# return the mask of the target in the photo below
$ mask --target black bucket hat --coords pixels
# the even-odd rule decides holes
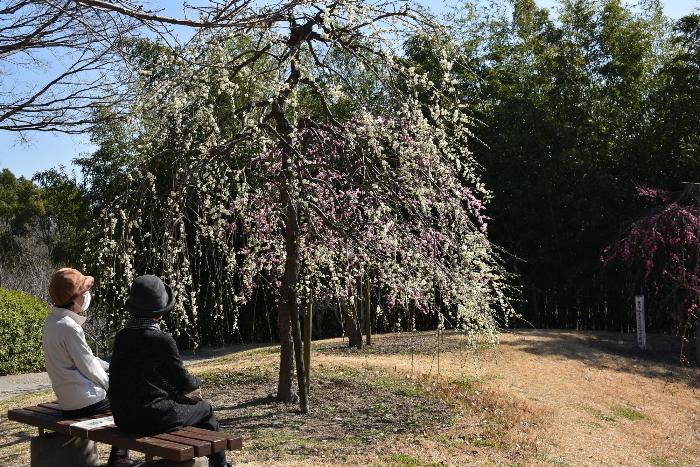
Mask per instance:
[[[144,275],[136,278],[131,286],[129,294],[125,304],[126,309],[134,316],[147,317],[155,317],[160,316],[170,311],[173,307],[175,303],[176,293],[158,277],[154,275]]]

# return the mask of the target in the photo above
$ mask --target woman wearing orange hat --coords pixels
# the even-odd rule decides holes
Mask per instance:
[[[53,308],[44,324],[42,340],[47,371],[49,376],[61,410],[69,417],[84,417],[106,412],[110,407],[107,397],[109,364],[94,356],[86,341],[82,326],[86,319],[84,314],[89,307],[91,299],[90,289],[95,281],[93,277],[84,275],[76,269],[62,268],[53,273],[49,286],[49,293]],[[108,467],[134,467],[142,463],[130,460],[127,449],[113,447],[108,462]]]

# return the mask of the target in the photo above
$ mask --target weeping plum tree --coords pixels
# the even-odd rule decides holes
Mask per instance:
[[[651,318],[680,330],[684,335],[694,321],[700,326],[698,307],[700,303],[700,194],[697,184],[690,184],[674,202],[670,192],[642,187],[638,188],[639,195],[654,205],[650,213],[632,222],[621,239],[607,249],[603,259],[606,264],[620,262],[627,268],[630,286],[635,293],[644,293],[651,304]],[[700,362],[700,332],[696,331],[697,355]]]
[[[185,49],[167,51],[148,43],[136,55],[141,77],[131,120],[118,130],[118,143],[108,129],[97,140],[117,152],[111,160],[122,161],[109,171],[112,186],[120,187],[103,201],[104,228],[97,230],[97,247],[88,253],[103,276],[103,296],[111,325],[117,326],[126,319],[119,306],[135,273],[158,271],[172,283],[180,298],[167,323],[176,334],[187,335],[196,343],[203,328],[234,329],[237,310],[251,302],[255,289],[264,285],[276,291],[280,361],[277,398],[290,402],[296,399],[293,386],[295,368],[301,411],[308,411],[299,320],[299,301],[312,298],[353,302],[358,277],[370,277],[372,287],[383,294],[389,305],[427,311],[439,293],[441,312],[470,335],[496,339],[498,324],[512,315],[507,277],[487,236],[485,208],[489,196],[467,146],[471,138],[469,118],[460,99],[450,91],[438,91],[427,75],[417,71],[401,56],[400,45],[411,35],[419,34],[443,43],[437,72],[444,84],[454,81],[453,51],[443,28],[401,2],[370,3],[344,0],[296,7],[285,19],[275,18],[268,25],[241,32],[202,29]],[[92,183],[101,183],[97,173]]]

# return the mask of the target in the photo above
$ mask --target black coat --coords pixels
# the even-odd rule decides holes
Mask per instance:
[[[183,426],[189,409],[193,406],[183,403],[183,394],[191,392],[200,386],[201,381],[186,370],[181,359],[174,339],[154,325],[131,323],[116,334],[110,367],[108,395],[116,426],[125,431],[143,434],[152,434],[173,430]]]

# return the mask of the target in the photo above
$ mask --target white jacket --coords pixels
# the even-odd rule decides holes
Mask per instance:
[[[82,326],[86,318],[69,310],[60,308],[54,308],[45,321],[42,340],[47,371],[51,381],[53,389],[58,399],[58,404],[62,410],[76,410],[99,402],[105,399],[108,386],[108,376],[106,372],[109,367],[108,363],[94,356],[86,341]]]

